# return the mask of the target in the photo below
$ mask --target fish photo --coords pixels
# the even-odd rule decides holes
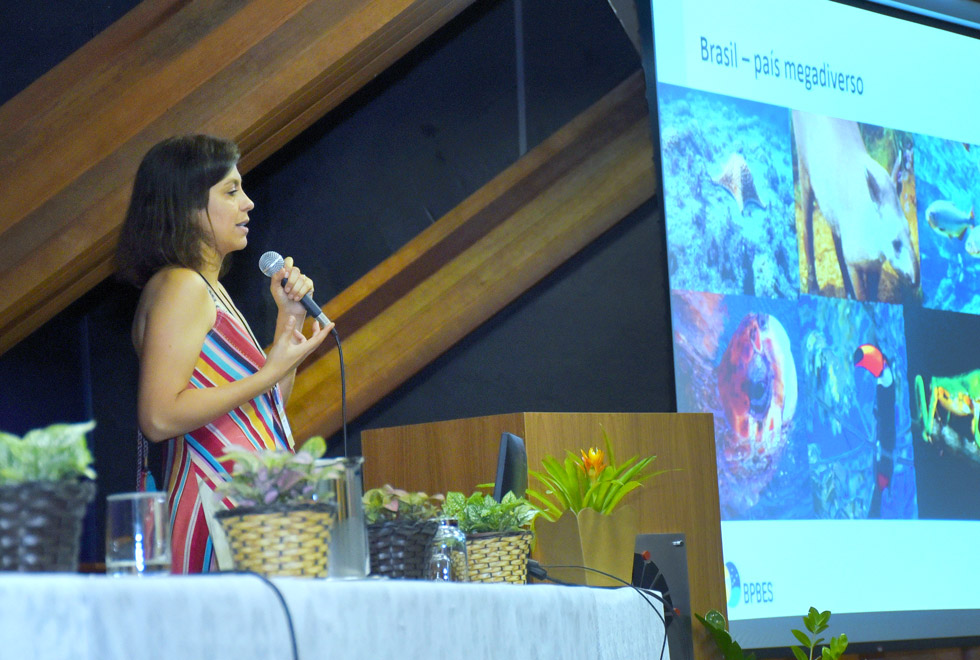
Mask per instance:
[[[920,247],[922,278],[923,306],[931,309],[980,314],[980,238],[975,207],[980,197],[980,149],[971,149],[969,144],[917,134],[915,142],[918,199],[922,217]]]
[[[783,108],[665,85],[658,85],[658,105],[663,132],[661,137],[663,195],[667,225],[667,258],[671,281],[675,288],[767,297],[794,298],[798,295],[795,227],[793,223],[793,186],[788,111]]]
[[[803,293],[865,301],[914,302],[920,296],[916,188],[911,134],[841,119],[795,110],[792,114],[796,222],[799,245],[800,285]]]

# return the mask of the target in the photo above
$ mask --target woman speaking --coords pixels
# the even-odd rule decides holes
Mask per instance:
[[[274,339],[267,355],[219,279],[226,256],[247,246],[250,210],[255,206],[245,194],[237,167],[239,152],[234,142],[204,135],[169,138],[150,149],[138,169],[116,256],[120,276],[142,289],[132,328],[132,339],[139,359],[138,422],[142,437],[156,442],[167,441],[165,476],[170,508],[173,572],[180,573],[206,572],[214,567],[214,555],[199,494],[199,482],[212,489],[227,476],[230,465],[221,458],[226,447],[292,449],[293,441],[283,407],[292,387],[297,367],[324,339],[332,327],[315,323],[309,339],[301,333],[305,311],[300,300],[313,290],[313,283],[287,257],[281,270],[271,277],[270,288],[278,310]]]

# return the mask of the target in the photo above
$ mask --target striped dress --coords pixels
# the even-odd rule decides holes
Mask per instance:
[[[172,567],[173,573],[195,573],[216,570],[216,565],[212,545],[199,494],[198,477],[211,488],[226,477],[232,464],[219,462],[225,447],[233,446],[257,449],[269,448],[292,449],[292,437],[285,414],[278,384],[274,389],[263,394],[205,426],[169,441],[165,471],[171,519]],[[256,372],[265,363],[265,356],[246,327],[215,299],[217,311],[215,323],[205,339],[187,388],[213,387],[240,379]]]

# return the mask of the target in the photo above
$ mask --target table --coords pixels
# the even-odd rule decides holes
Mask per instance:
[[[279,577],[267,582],[255,575],[231,574],[115,578],[69,574],[7,574],[0,574],[0,658],[123,660],[145,659],[210,660],[290,660],[293,656],[288,620],[277,590],[288,606],[301,660],[394,659],[613,659],[636,660],[660,658],[664,634],[663,622],[634,589],[603,589],[546,585],[452,584],[405,580],[363,580],[337,581]]]

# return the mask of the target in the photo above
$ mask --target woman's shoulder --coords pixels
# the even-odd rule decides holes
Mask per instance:
[[[144,337],[149,327],[160,329],[179,327],[188,332],[205,332],[214,324],[216,316],[216,308],[208,292],[207,284],[201,275],[192,269],[176,267],[167,267],[154,274],[144,287],[134,319],[132,330],[132,339],[138,353],[141,353]]]
[[[213,323],[214,305],[209,295],[207,283],[197,271],[181,267],[167,267],[156,272],[144,286],[137,308],[137,318],[146,316],[152,310],[180,310],[180,314],[199,313],[210,316]]]
[[[174,295],[184,298],[198,298],[205,299],[209,298],[206,281],[197,271],[182,267],[166,267],[156,272],[148,281],[144,288],[143,297],[148,296],[152,299]]]

